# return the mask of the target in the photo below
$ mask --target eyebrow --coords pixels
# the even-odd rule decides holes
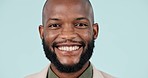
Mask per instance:
[[[89,20],[87,18],[83,17],[79,17],[79,18],[74,19],[76,20]]]
[[[45,22],[47,23],[51,20],[56,21],[60,21],[62,19],[54,18],[50,18]]]
[[[60,21],[62,19],[54,18],[50,18],[47,20],[51,20]]]

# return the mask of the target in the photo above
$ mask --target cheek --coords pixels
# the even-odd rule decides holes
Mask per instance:
[[[79,32],[79,34],[83,40],[87,41],[85,42],[90,42],[88,41],[92,40],[93,36],[93,34],[92,30],[86,30],[82,32],[82,30],[80,34]]]
[[[52,47],[52,45],[54,41],[58,35],[58,33],[54,31],[50,30],[47,30],[44,34],[44,38],[46,42],[49,46],[49,48],[53,50]]]
[[[51,40],[55,38],[59,33],[57,33],[61,31],[55,30],[47,30],[47,28],[44,34],[44,37],[48,39],[52,39]]]

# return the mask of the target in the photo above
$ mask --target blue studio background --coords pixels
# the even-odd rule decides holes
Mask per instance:
[[[96,45],[93,56],[91,59],[92,63],[99,69],[103,71],[111,74],[119,78],[148,78],[148,41],[148,0],[91,0],[92,4],[94,8],[95,18],[95,22],[98,22],[100,26],[100,30],[98,39],[96,41]],[[0,0],[0,78],[22,78],[27,75],[37,72],[43,69],[49,62],[45,57],[42,47],[41,42],[38,31],[38,27],[41,23],[41,13],[43,5],[46,0]]]

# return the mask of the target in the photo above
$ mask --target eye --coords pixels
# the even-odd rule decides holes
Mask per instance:
[[[48,26],[50,29],[58,29],[62,26],[59,24],[52,24]]]
[[[80,28],[87,28],[88,26],[88,24],[82,23],[77,23],[76,22],[75,27]]]

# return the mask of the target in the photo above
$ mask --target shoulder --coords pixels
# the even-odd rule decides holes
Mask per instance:
[[[114,77],[111,75],[102,71],[100,71],[104,77],[105,78],[117,78],[115,77]]]
[[[95,76],[92,78],[117,78],[113,76],[102,71],[98,70],[94,67],[93,68],[93,74],[94,72],[93,76]]]
[[[26,78],[38,78],[39,73],[34,73],[36,74],[32,74],[25,77]]]
[[[46,78],[47,73],[49,66],[48,64],[43,70],[37,73],[26,76],[25,78]]]

